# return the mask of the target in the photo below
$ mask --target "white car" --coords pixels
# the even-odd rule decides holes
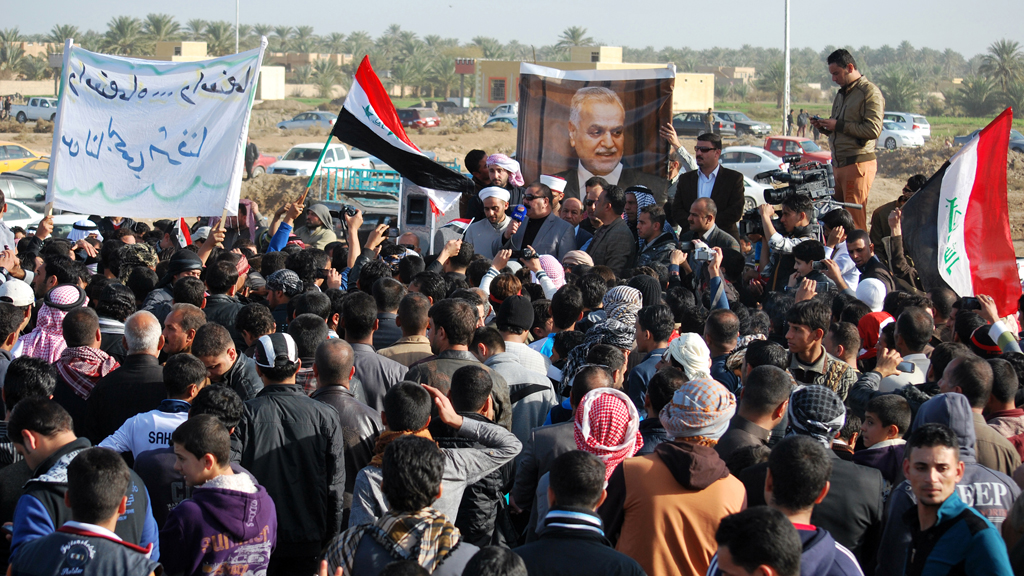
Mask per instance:
[[[502,104],[495,107],[490,113],[488,118],[493,118],[501,116],[514,117],[518,117],[519,107],[517,102],[514,103]]]
[[[911,130],[921,136],[925,142],[930,141],[930,124],[925,116],[916,114],[901,112],[887,112],[883,112],[883,122],[892,122],[897,124],[906,129]]]
[[[754,209],[765,203],[764,196],[764,191],[772,187],[755,182],[750,176],[744,175],[744,212]]]
[[[9,227],[20,227],[30,233],[34,232],[39,222],[43,219],[43,215],[20,201],[10,198],[6,200],[8,210],[4,215],[3,222]],[[53,232],[53,237],[64,238],[70,233],[75,222],[86,219],[84,215],[69,213],[64,213],[53,216],[54,227]]]
[[[732,146],[724,149],[720,158],[720,164],[725,167],[739,172],[753,179],[759,173],[777,169],[784,170],[788,169],[788,164],[774,154],[759,147],[749,146]]]
[[[877,141],[877,146],[892,150],[904,147],[918,147],[924,145],[924,139],[922,135],[893,122],[883,121],[883,129]]]
[[[267,174],[277,174],[291,176],[311,176],[323,147],[321,143],[305,143],[293,146],[280,160],[272,164],[267,170]],[[338,143],[331,143],[323,159],[319,173],[324,174],[326,168],[350,168],[375,169],[369,157],[353,158],[346,145]]]

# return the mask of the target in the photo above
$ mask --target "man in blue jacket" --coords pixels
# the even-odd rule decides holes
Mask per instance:
[[[50,534],[73,517],[64,497],[68,486],[68,466],[80,452],[92,447],[88,439],[75,437],[71,416],[58,404],[46,398],[32,398],[19,401],[8,422],[7,435],[33,471],[33,477],[26,485],[15,509],[11,547],[11,562],[16,560],[20,546],[27,542]],[[152,514],[144,482],[132,471],[131,481],[128,485],[126,511],[118,519],[114,532],[125,541],[146,548],[152,545],[151,560],[159,560],[158,528]]]

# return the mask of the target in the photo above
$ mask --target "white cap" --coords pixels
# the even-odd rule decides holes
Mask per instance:
[[[211,226],[202,226],[197,229],[191,236],[193,241],[200,240],[204,241],[208,238],[211,231]]]
[[[495,186],[492,186],[481,189],[478,195],[481,201],[484,201],[489,198],[496,197],[505,202],[509,202],[511,196],[509,191],[503,188]]]
[[[540,182],[550,188],[551,190],[563,193],[566,185],[566,180],[560,177],[551,175],[540,175]]]
[[[31,306],[35,301],[35,296],[32,287],[20,280],[16,279],[9,279],[0,286],[0,302],[11,304],[18,307]]]

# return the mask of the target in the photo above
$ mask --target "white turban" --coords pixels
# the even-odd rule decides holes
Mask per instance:
[[[540,182],[550,188],[552,191],[563,192],[567,183],[565,179],[557,176],[547,175],[540,175]]]
[[[478,195],[481,201],[484,201],[489,198],[494,197],[498,198],[506,203],[510,201],[510,192],[502,187],[492,186],[481,189]]]
[[[677,364],[681,366],[687,378],[691,380],[702,378],[707,379],[711,378],[710,373],[711,358],[709,349],[701,337],[693,333],[685,333],[680,335],[671,342],[666,352]]]
[[[89,237],[91,235],[96,235],[99,241],[103,241],[103,238],[98,229],[98,225],[87,219],[74,222],[73,228],[66,238],[73,242]]]

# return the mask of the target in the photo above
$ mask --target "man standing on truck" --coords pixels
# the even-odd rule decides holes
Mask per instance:
[[[881,134],[884,99],[880,90],[860,73],[852,55],[846,49],[838,49],[828,56],[827,61],[833,81],[841,87],[835,98],[829,119],[811,119],[811,124],[828,137],[835,170],[835,201],[860,204],[861,208],[847,208],[853,217],[856,227],[861,230],[867,230],[866,202],[877,170],[875,151],[876,140]]]

